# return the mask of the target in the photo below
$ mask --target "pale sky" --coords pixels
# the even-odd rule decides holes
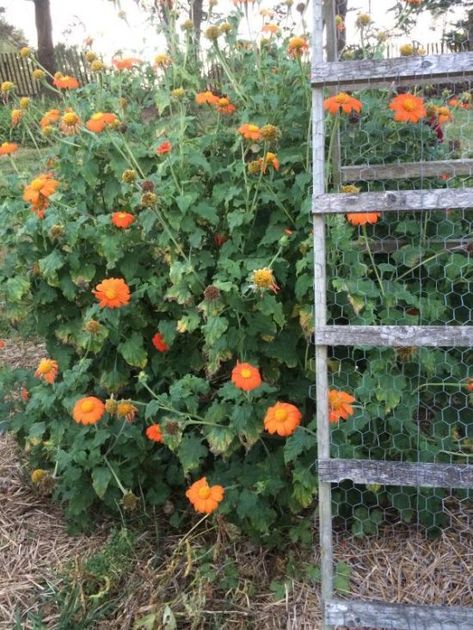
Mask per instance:
[[[133,0],[120,0],[121,7],[126,15],[126,20],[120,19],[112,3],[107,0],[51,0],[51,8],[55,42],[62,41],[71,44],[82,44],[84,39],[89,36],[94,38],[94,51],[109,56],[121,49],[125,54],[132,53],[151,59],[156,53],[163,52],[163,43],[157,36],[153,27],[147,23],[146,12],[138,8]],[[349,40],[355,37],[353,25],[358,10],[370,13],[376,24],[381,29],[389,28],[392,19],[385,9],[393,5],[392,0],[349,0],[349,8],[353,8],[347,20],[347,32]],[[33,3],[26,0],[2,0],[1,4],[6,8],[5,16],[7,20],[24,31],[33,46],[36,42]],[[422,23],[417,25],[410,37],[423,43],[440,40],[443,24],[441,20],[432,31],[433,23],[423,15]],[[230,0],[219,0],[216,10],[223,13],[232,7]],[[268,0],[263,0],[259,6],[269,8],[276,6],[279,2]],[[298,15],[295,8],[299,0],[295,0],[293,10],[296,19]]]

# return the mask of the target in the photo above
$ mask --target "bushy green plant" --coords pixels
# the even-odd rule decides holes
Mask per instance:
[[[257,46],[237,41],[237,14],[226,28],[213,32],[211,57],[220,74],[218,91],[228,99],[206,93],[206,77],[193,51],[190,37],[180,47],[170,21],[169,60],[161,56],[156,67],[130,62],[131,68],[101,73],[96,83],[65,94],[52,150],[36,173],[21,177],[9,175],[2,206],[1,240],[8,247],[2,271],[2,290],[10,319],[28,318],[47,345],[48,357],[58,362],[59,374],[53,384],[20,375],[30,394],[27,402],[10,394],[6,403],[16,409],[8,427],[28,446],[33,466],[50,470],[55,482],[55,493],[75,527],[86,527],[99,503],[112,511],[137,509],[138,505],[161,506],[177,528],[187,513],[184,491],[193,479],[205,476],[226,489],[219,512],[251,535],[273,544],[286,538],[308,540],[311,522],[297,517],[312,505],[316,492],[315,408],[308,391],[314,380],[311,339],[312,305],[310,94],[307,64],[288,41],[275,37]],[[329,219],[332,317],[356,323],[415,323],[414,309],[430,308],[432,322],[443,321],[452,307],[430,295],[427,283],[419,294],[417,270],[441,263],[443,253],[426,248],[409,258],[409,244],[399,252],[398,268],[386,258],[374,277],[366,226],[361,234],[341,216]],[[333,388],[353,393],[357,403],[349,420],[333,428],[334,451],[340,456],[367,457],[375,447],[380,456],[416,458],[413,421],[419,405],[394,349],[360,356],[360,368],[351,357],[334,350]],[[356,132],[343,134],[345,151],[359,154],[359,133],[376,134],[380,127],[392,129],[388,157],[400,156],[408,135],[414,140],[420,129],[393,122],[386,93],[371,93],[360,115],[351,123]],[[302,423],[286,438],[264,431],[265,413],[276,401],[290,402],[302,412]],[[28,207],[22,199],[23,186],[42,169],[59,183],[47,207]],[[120,308],[101,308],[91,292],[106,278],[123,278],[131,292],[131,301]],[[71,418],[76,401],[89,395],[108,402],[106,412],[94,426],[81,426]],[[237,360],[259,367],[264,384],[248,392],[238,389],[230,378]],[[420,227],[411,216],[401,223],[390,218],[379,226],[417,241]],[[446,371],[435,362],[435,350],[416,358],[428,379],[443,378]],[[116,115],[100,134],[89,130],[85,123],[101,111]],[[439,149],[432,128],[424,126],[424,154],[436,155]],[[340,513],[349,516],[360,500],[347,492],[339,496]],[[266,138],[248,139],[238,129],[246,122],[267,130]],[[134,222],[124,230],[112,223],[113,212],[134,214]],[[451,376],[457,383],[468,376],[458,357],[452,356]],[[159,423],[164,443],[147,440],[145,427]],[[442,219],[457,233],[465,229],[464,217],[455,215]],[[444,443],[439,439],[426,442],[425,454],[437,455]],[[464,259],[456,261],[455,282],[464,283]],[[116,400],[127,401],[128,413],[117,419]],[[65,128],[64,113],[76,113],[78,121]],[[265,282],[257,282],[253,271],[263,269]],[[393,436],[401,434],[406,442],[392,445]]]

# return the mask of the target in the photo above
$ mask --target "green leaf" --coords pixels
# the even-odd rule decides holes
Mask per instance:
[[[20,302],[25,295],[30,291],[30,283],[27,279],[20,276],[15,276],[15,277],[8,279],[6,283],[6,290],[8,299],[13,302]]]
[[[217,426],[210,429],[206,436],[211,452],[215,455],[225,455],[229,448],[235,436],[234,432],[230,428],[226,427]]]
[[[284,462],[287,464],[295,460],[299,455],[305,451],[315,447],[315,438],[309,434],[302,428],[298,427],[292,435],[286,439],[284,447]]]
[[[213,346],[222,336],[228,328],[229,324],[228,320],[223,317],[209,317],[209,318],[206,324],[202,326],[202,330],[205,336],[205,339],[208,346]]]
[[[94,469],[92,473],[92,484],[95,491],[98,497],[102,499],[106,492],[109,484],[112,478],[112,473],[108,467],[100,467]]]
[[[205,458],[209,450],[202,444],[202,438],[199,438],[195,435],[186,434],[183,438],[177,450],[177,455],[183,468],[185,474],[200,467],[201,460]]]
[[[56,282],[57,280],[57,272],[64,264],[64,258],[58,250],[53,250],[49,255],[39,260],[39,266],[41,273],[46,280]]]
[[[144,368],[147,364],[148,359],[147,354],[143,346],[143,338],[141,334],[134,332],[128,340],[122,343],[118,346],[118,350],[128,364],[134,367]]]

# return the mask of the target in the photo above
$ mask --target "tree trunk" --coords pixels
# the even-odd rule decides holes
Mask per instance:
[[[467,15],[466,25],[467,35],[468,50],[473,51],[473,9],[470,9]]]
[[[347,12],[347,8],[348,0],[336,0],[335,7],[336,15],[341,16],[344,23],[345,21]],[[339,54],[342,51],[346,45],[346,31],[344,30],[342,31],[337,31],[337,50]]]
[[[33,0],[35,7],[35,19],[37,34],[37,38],[38,58],[39,62],[47,71],[53,75],[56,71],[56,66],[53,41],[52,36],[52,24],[50,8],[50,0]]]

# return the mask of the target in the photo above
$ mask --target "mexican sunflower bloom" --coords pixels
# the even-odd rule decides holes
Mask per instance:
[[[147,438],[151,441],[162,443],[163,443],[163,436],[161,430],[161,428],[159,424],[154,424],[147,427],[145,433]]]
[[[261,160],[261,169],[262,173],[266,173],[268,167],[271,166],[274,170],[279,171],[280,164],[276,154],[271,152],[267,152]]]
[[[332,423],[336,423],[341,419],[346,420],[354,413],[352,403],[355,402],[355,398],[346,392],[337,390],[330,390],[328,395],[329,411],[329,421]]]
[[[268,289],[275,293],[279,292],[279,288],[275,281],[274,275],[272,269],[265,267],[260,269],[254,270],[251,275],[251,286],[254,290],[258,290],[263,291]]]
[[[200,92],[195,95],[195,100],[198,105],[202,105],[206,104],[211,105],[216,105],[219,100],[219,97],[215,95],[210,91],[206,91],[204,92]]]
[[[394,113],[394,120],[397,122],[406,122],[417,123],[426,116],[426,110],[424,104],[424,99],[409,93],[401,94],[393,98],[389,106],[389,107]]]
[[[122,278],[109,278],[102,281],[92,292],[99,302],[99,308],[119,308],[128,304],[130,300],[130,290],[127,284]]]
[[[156,154],[160,155],[164,155],[168,153],[172,150],[172,143],[169,141],[164,141],[158,146],[156,150]]]
[[[80,119],[79,116],[73,111],[67,111],[62,117],[59,127],[61,131],[64,135],[73,135],[79,132]]]
[[[119,121],[116,115],[112,113],[102,112],[98,112],[93,114],[86,124],[86,128],[90,131],[95,133],[99,133],[103,132],[106,127],[113,125]]]
[[[55,76],[53,83],[54,86],[60,89],[75,89],[79,88],[79,84],[78,80],[74,77],[67,75],[58,74],[60,75]]]
[[[54,383],[56,379],[58,372],[58,364],[55,360],[44,358],[41,359],[37,368],[34,374],[35,377],[44,381],[50,384]]]
[[[111,220],[114,226],[120,229],[126,229],[130,227],[135,221],[135,217],[133,214],[125,212],[116,212],[112,214]]]
[[[112,60],[112,63],[115,68],[120,71],[125,70],[129,70],[133,68],[133,67],[142,63],[142,60],[135,58],[129,57],[131,58],[126,58],[116,59]]]
[[[283,437],[291,435],[299,425],[302,419],[302,415],[298,408],[290,403],[276,402],[276,404],[268,408],[264,420],[264,426],[267,431],[272,434],[276,433]]]
[[[288,55],[294,58],[301,57],[304,53],[308,51],[309,45],[306,39],[301,37],[295,36],[297,37],[293,37],[289,40],[288,47]]]
[[[133,421],[138,411],[135,405],[133,405],[131,401],[127,400],[122,400],[117,402],[116,408],[115,412],[118,418],[122,418],[129,422]]]
[[[0,145],[0,156],[3,155],[10,155],[14,153],[18,150],[18,144],[15,143],[5,142],[1,144]]]
[[[248,363],[243,363],[237,362],[236,366],[233,368],[232,373],[231,380],[237,388],[247,392],[257,388],[261,385],[262,381],[260,373],[258,368]]]
[[[238,131],[244,138],[248,140],[257,141],[261,139],[261,132],[258,126],[249,123],[245,123],[239,127]]]
[[[60,118],[61,114],[59,109],[53,109],[47,111],[43,116],[40,121],[40,127],[43,128],[51,125],[57,122]]]
[[[11,112],[11,127],[15,127],[19,124],[22,119],[23,115],[23,111],[20,109],[13,109]]]
[[[163,336],[161,333],[157,332],[153,337],[152,339],[152,343],[155,348],[160,352],[166,352],[169,350],[169,346],[165,341]]]
[[[346,217],[349,223],[354,226],[358,225],[375,224],[379,219],[381,215],[379,212],[375,212],[371,213],[347,213]]]
[[[78,400],[75,404],[72,413],[73,418],[77,423],[86,425],[95,424],[101,419],[105,412],[105,405],[101,400],[95,397],[86,397]]]
[[[233,114],[236,110],[235,104],[234,106],[227,97],[220,97],[215,104],[217,111],[222,114],[229,115]]]
[[[224,497],[224,488],[219,485],[209,486],[206,478],[204,477],[192,484],[186,492],[187,497],[193,506],[196,512],[209,514],[215,510]]]
[[[468,392],[473,392],[473,378],[470,378],[466,384],[465,387]]]
[[[340,92],[334,96],[325,99],[323,105],[325,110],[335,116],[340,111],[347,114],[353,111],[358,113],[362,110],[362,103],[357,99],[344,92]]]
[[[438,121],[439,125],[442,125],[452,121],[453,117],[451,112],[448,107],[443,106],[441,107],[437,107],[436,110],[436,114]]]
[[[41,206],[47,199],[50,196],[54,193],[59,185],[59,182],[53,178],[49,173],[44,173],[39,175],[24,187],[23,199],[28,202],[29,202],[34,206]]]

